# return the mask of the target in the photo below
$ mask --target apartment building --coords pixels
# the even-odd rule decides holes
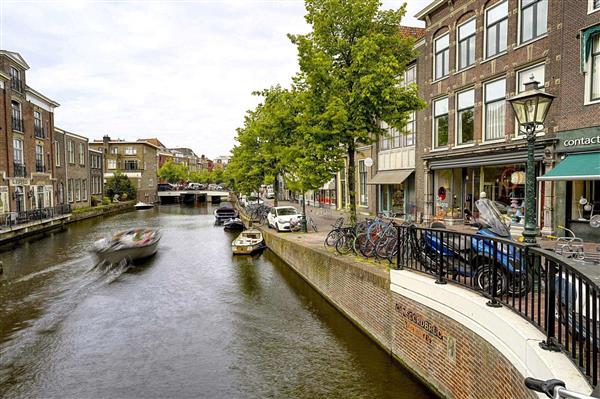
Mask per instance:
[[[157,202],[157,164],[159,147],[146,141],[135,141],[113,140],[107,135],[100,141],[95,141],[90,143],[90,147],[95,150],[102,152],[104,159],[104,179],[111,177],[115,172],[119,171],[125,174],[132,182],[137,190],[137,200],[145,202]]]
[[[2,177],[0,184],[0,212],[20,212],[54,206],[56,199],[54,183],[53,135],[54,119],[54,109],[60,105],[27,85],[26,72],[30,67],[19,53],[4,50],[0,50],[0,136],[0,170]]]
[[[66,167],[66,190],[67,202],[72,205],[72,208],[81,208],[91,206],[89,191],[89,180],[90,176],[88,139],[80,135],[62,130],[64,137],[64,144],[66,159],[65,163]]]
[[[561,46],[562,34],[559,1],[537,0],[457,0],[452,2],[436,0],[416,15],[427,24],[421,54],[417,61],[420,94],[430,107],[417,115],[418,134],[416,150],[417,197],[424,200],[416,206],[426,219],[443,219],[447,224],[462,223],[465,213],[476,212],[474,205],[484,191],[489,199],[503,203],[513,216],[515,225],[521,223],[525,188],[526,150],[527,144],[523,133],[519,131],[512,109],[506,99],[524,90],[524,85],[532,76],[552,94],[558,94],[559,83],[556,79],[561,73]],[[538,131],[535,154],[537,176],[543,175],[550,167],[548,152],[553,146],[558,109],[553,107],[548,115],[547,124]],[[538,219],[542,227],[552,225],[551,217],[543,213],[546,199],[540,182],[538,204]]]
[[[62,204],[67,204],[67,165],[68,165],[65,148],[65,132],[61,129],[55,127],[53,130],[53,153],[55,172],[56,201],[55,202],[57,205]]]

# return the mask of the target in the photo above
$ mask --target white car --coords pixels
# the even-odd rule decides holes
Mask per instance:
[[[302,215],[297,209],[291,206],[279,206],[271,209],[267,215],[267,219],[269,227],[275,228],[279,231],[291,231],[291,224],[299,221]]]
[[[258,205],[264,204],[264,200],[256,196],[245,196],[245,195],[241,197],[240,202],[244,207],[249,206],[247,205],[260,204]]]

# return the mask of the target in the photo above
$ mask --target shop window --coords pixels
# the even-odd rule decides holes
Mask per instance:
[[[434,118],[433,125],[434,135],[433,140],[434,148],[445,148],[448,144],[448,98],[444,98],[439,100],[434,101]]]
[[[521,43],[523,43],[534,39],[546,33],[547,29],[547,16],[548,0],[521,0],[521,5],[520,16],[521,22],[520,26],[521,38]]]
[[[446,34],[436,39],[435,38],[434,51],[435,51],[434,58],[434,78],[435,80],[443,78],[449,74],[449,34]]]
[[[573,181],[569,184],[572,184],[570,203],[570,208],[569,219],[572,221],[578,221],[587,222],[594,215],[600,214],[600,181]]]
[[[469,90],[457,94],[457,145],[471,144],[474,139],[474,90]]]
[[[463,24],[458,27],[458,43],[457,47],[458,55],[457,57],[458,61],[457,69],[460,70],[469,67],[475,63],[476,20],[472,18],[471,20]]]
[[[539,65],[532,66],[517,72],[517,94],[525,91],[525,84],[529,82],[532,76],[535,81],[539,82],[539,87],[543,90],[545,83],[545,64],[537,64]],[[524,132],[520,131],[518,123],[515,123],[516,131],[517,135],[524,135]],[[544,128],[543,124],[536,127],[538,132],[542,131]]]
[[[507,47],[508,10],[508,1],[507,0],[486,10],[486,27],[485,32],[486,54],[486,59],[506,51]]]
[[[506,103],[505,99],[506,93],[506,79],[501,79],[485,84],[484,89],[484,98],[485,102],[484,107],[485,131],[484,140],[496,140],[503,139],[505,135],[504,129],[505,125],[505,107]]]
[[[361,206],[368,206],[368,201],[367,178],[367,168],[365,164],[364,160],[359,160],[359,181],[360,199],[359,201]]]

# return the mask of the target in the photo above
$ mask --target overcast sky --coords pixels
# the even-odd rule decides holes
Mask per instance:
[[[292,75],[297,71],[297,56],[295,48],[286,37],[286,33],[305,33],[309,29],[304,20],[304,4],[302,0],[265,0],[105,1],[75,0],[54,1],[0,0],[0,48],[19,52],[31,67],[27,74],[27,84],[62,105],[55,111],[55,126],[96,139],[108,134],[113,138],[131,139],[157,137],[168,147],[190,147],[197,153],[211,157],[228,154],[234,143],[235,129],[241,125],[245,111],[255,106],[258,100],[250,93],[278,83],[288,87]],[[409,0],[405,25],[422,26],[413,16],[431,0]],[[404,1],[383,0],[384,8],[398,8]]]

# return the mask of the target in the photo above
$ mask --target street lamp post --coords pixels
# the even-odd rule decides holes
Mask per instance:
[[[519,124],[524,129],[527,142],[527,163],[525,189],[525,224],[523,234],[525,243],[531,244],[535,244],[538,233],[537,224],[535,218],[536,211],[535,204],[536,190],[535,167],[534,146],[536,138],[536,130],[538,126],[543,125],[549,109],[555,96],[544,92],[538,86],[539,84],[532,75],[529,82],[525,84],[525,91],[509,99],[514,111]]]

